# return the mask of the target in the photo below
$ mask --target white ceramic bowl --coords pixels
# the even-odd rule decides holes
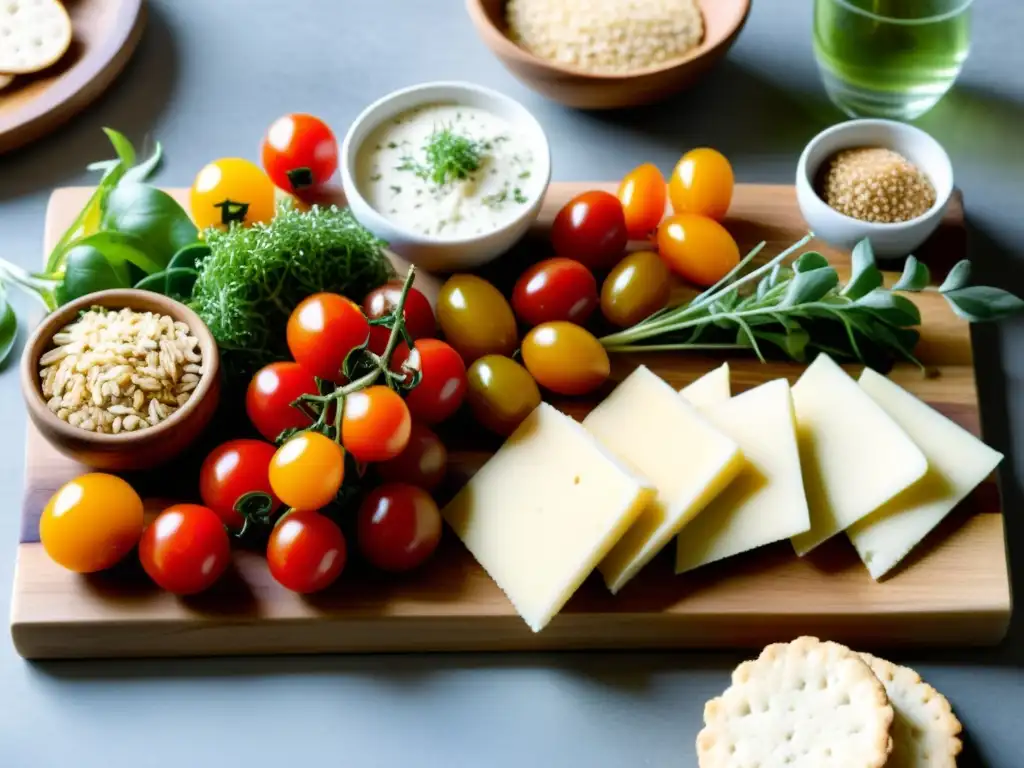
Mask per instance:
[[[341,151],[341,179],[347,202],[358,221],[377,236],[388,242],[391,250],[428,271],[449,272],[473,268],[489,261],[509,250],[526,232],[537,216],[551,176],[551,158],[547,138],[539,123],[528,110],[516,101],[495,91],[465,82],[432,82],[405,88],[387,95],[369,106],[353,122],[344,139]],[[532,149],[536,164],[531,170],[533,176],[542,180],[515,219],[495,230],[479,235],[457,238],[424,235],[391,221],[371,206],[356,185],[357,154],[361,145],[379,124],[412,108],[429,103],[453,103],[485,109],[507,121],[521,133]]]
[[[796,184],[799,207],[807,223],[819,238],[837,247],[849,250],[860,240],[868,237],[878,257],[901,257],[912,253],[935,231],[941,221],[953,190],[953,173],[948,155],[939,143],[924,131],[908,124],[882,119],[859,119],[838,124],[818,134],[804,149],[797,166]],[[936,202],[926,213],[909,221],[889,224],[862,221],[845,215],[828,206],[815,191],[815,180],[823,162],[840,150],[857,147],[883,147],[899,153],[916,166],[930,179],[936,191]]]

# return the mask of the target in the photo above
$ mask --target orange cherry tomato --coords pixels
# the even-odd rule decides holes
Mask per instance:
[[[264,171],[250,161],[238,158],[224,158],[208,164],[197,175],[192,186],[190,200],[192,216],[197,227],[201,229],[212,227],[225,230],[233,221],[248,226],[258,222],[269,222],[274,217],[276,203],[274,185]]]
[[[601,311],[609,322],[621,327],[631,326],[665,306],[670,298],[671,282],[669,271],[661,258],[653,251],[637,251],[626,256],[609,274],[603,284],[601,294]]]
[[[370,327],[367,319],[358,305],[346,298],[334,293],[317,293],[306,298],[295,307],[287,322],[286,333],[287,344],[294,360],[308,372],[322,379],[338,382],[343,381],[342,367],[345,359],[350,352],[367,341]]]
[[[623,207],[629,238],[635,240],[646,239],[654,232],[665,213],[667,190],[665,178],[658,168],[650,163],[645,163],[634,169],[624,177],[618,190],[618,197]]]
[[[40,539],[48,556],[63,568],[80,573],[91,573],[109,568],[125,557],[138,542],[143,532],[143,505],[139,496],[128,483],[118,477],[102,473],[88,473],[68,482],[53,495],[44,509],[39,524]]]
[[[588,393],[602,384],[610,374],[610,361],[606,350],[594,336],[580,326],[567,322],[551,322],[534,327],[525,338],[522,345],[522,357],[527,370],[540,385],[556,393],[566,395],[579,395]]]
[[[275,453],[269,468],[269,481],[274,493],[284,504],[295,509],[315,510],[325,506],[334,499],[344,478],[344,452],[338,444],[320,433],[304,432],[294,436],[284,443]]]
[[[699,148],[685,154],[674,169],[669,184],[669,194],[674,212],[696,214],[720,220],[725,217],[731,201],[734,185],[734,174],[728,161],[720,152],[707,148]]]
[[[691,283],[701,287],[709,287],[717,282],[739,263],[740,255],[736,242],[725,228],[714,220],[701,216],[685,214],[677,214],[666,219],[660,226],[658,232],[658,248],[660,256],[672,270]]]
[[[404,400],[395,392],[386,386],[376,385],[349,394],[345,399],[342,427],[342,443],[347,451],[359,462],[380,462],[395,458],[405,449],[409,441],[411,426],[411,417],[409,409]]]
[[[231,559],[229,538],[221,518],[211,509],[197,504],[177,504],[166,509],[152,522],[143,535],[139,547],[139,557],[144,569],[157,585],[170,592],[181,595],[195,594],[212,586],[225,571]]]
[[[509,358],[497,355],[490,355],[477,359],[467,371],[468,386],[466,399],[477,421],[491,431],[503,436],[509,436],[529,414],[540,404],[541,396],[538,386],[526,368]]]

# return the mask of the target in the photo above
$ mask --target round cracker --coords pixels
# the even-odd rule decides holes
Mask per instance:
[[[957,756],[963,747],[959,735],[963,728],[951,709],[949,701],[931,686],[924,682],[914,670],[900,666],[866,653],[860,655],[883,685],[894,711],[894,719],[892,727],[893,749],[886,768],[955,768]]]
[[[882,685],[859,655],[844,646],[803,636],[790,643],[770,644],[755,661],[744,662],[733,673],[731,686],[721,696],[706,703],[704,716],[705,726],[696,739],[700,768],[883,768],[892,746],[889,731],[894,715]]]
[[[72,24],[64,7],[56,0],[3,0],[0,4],[0,72],[8,74],[26,74],[40,71],[57,62],[69,48],[72,38]]]

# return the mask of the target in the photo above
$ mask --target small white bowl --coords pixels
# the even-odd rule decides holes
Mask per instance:
[[[537,216],[551,177],[551,156],[547,138],[537,119],[518,102],[493,90],[462,82],[432,82],[401,89],[385,96],[366,108],[351,125],[343,141],[341,152],[341,179],[347,202],[357,220],[375,235],[388,242],[390,249],[423,269],[444,272],[470,269],[490,261],[510,249],[527,231]],[[484,109],[506,120],[522,134],[530,145],[536,164],[531,170],[532,175],[542,180],[515,219],[500,228],[479,235],[457,238],[447,238],[422,234],[400,225],[382,215],[363,196],[356,183],[357,154],[361,145],[380,124],[412,108],[430,103],[452,103]]]
[[[796,180],[798,203],[805,220],[818,237],[836,247],[849,250],[860,240],[868,237],[878,257],[902,257],[911,253],[933,234],[940,223],[953,190],[953,174],[949,157],[940,144],[926,132],[908,124],[882,119],[860,119],[840,123],[818,134],[805,148],[798,162]],[[816,177],[823,163],[838,151],[857,147],[878,147],[890,149],[900,154],[917,167],[929,178],[936,191],[936,202],[926,213],[909,221],[896,223],[876,223],[862,221],[842,214],[825,203],[815,189]]]

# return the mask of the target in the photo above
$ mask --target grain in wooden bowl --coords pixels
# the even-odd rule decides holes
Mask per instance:
[[[219,351],[210,331],[195,313],[177,301],[154,293],[129,288],[92,293],[65,305],[46,317],[30,338],[23,353],[21,369],[22,390],[33,425],[57,450],[94,469],[124,471],[151,468],[174,458],[189,446],[209,423],[217,407],[220,393]]]
[[[669,49],[687,52],[650,63],[644,60],[639,67],[614,67],[607,61],[595,71],[579,65],[550,60],[534,53],[513,41],[508,25],[508,0],[466,0],[468,12],[480,37],[511,73],[529,87],[549,98],[569,106],[584,109],[610,109],[636,106],[660,101],[692,85],[712,67],[729,49],[742,29],[750,10],[750,0],[698,0],[703,28],[699,43],[689,48],[689,40],[681,39]],[[679,35],[685,39],[692,34],[691,24],[680,24]],[[587,13],[587,4],[580,1],[577,13]]]

